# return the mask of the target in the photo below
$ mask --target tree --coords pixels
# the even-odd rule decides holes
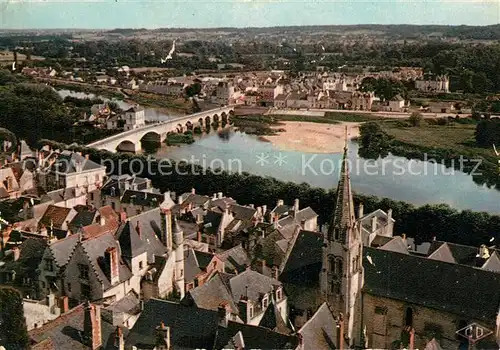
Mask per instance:
[[[8,287],[0,287],[0,345],[4,346],[7,349],[23,350],[30,348],[30,343],[28,333],[24,316],[23,301],[21,294],[15,289]]]
[[[408,120],[413,127],[418,127],[420,126],[423,119],[422,114],[418,112],[413,112],[410,116]]]

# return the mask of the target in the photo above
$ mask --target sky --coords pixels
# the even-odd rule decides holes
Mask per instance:
[[[294,25],[378,24],[409,24],[486,25],[500,23],[500,0],[383,0],[375,1],[351,0],[178,0],[0,0],[0,29],[24,29],[75,28],[79,29],[144,28],[162,28],[183,27],[199,28],[222,27],[260,27]]]

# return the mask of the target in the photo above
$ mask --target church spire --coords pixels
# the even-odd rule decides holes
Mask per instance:
[[[340,175],[336,195],[334,210],[328,231],[328,240],[339,240],[343,243],[346,243],[347,238],[347,233],[349,229],[354,227],[355,221],[354,208],[349,171],[348,148],[347,126],[346,125],[345,134],[345,141],[344,152],[340,171]]]

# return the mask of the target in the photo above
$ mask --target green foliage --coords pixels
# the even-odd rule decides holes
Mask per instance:
[[[148,166],[144,165],[143,172],[135,175],[151,178],[154,186],[163,191],[171,190],[180,193],[187,192],[194,188],[198,189],[200,193],[210,193],[221,192],[243,204],[249,204],[274,206],[278,197],[289,203],[298,198],[304,207],[310,206],[319,216],[320,223],[328,222],[333,211],[335,191],[312,187],[305,183],[300,184],[280,181],[274,178],[247,174],[229,173],[212,169],[202,170],[200,166],[184,163],[176,163],[172,161],[170,163],[160,162],[161,172],[157,162],[151,162],[151,173],[148,173]],[[414,237],[418,243],[432,240],[433,238],[462,244],[478,246],[493,237],[500,239],[498,228],[500,224],[500,216],[481,212],[473,212],[469,210],[459,211],[445,204],[416,207],[409,203],[359,194],[354,194],[355,205],[364,204],[365,212],[370,212],[380,208],[385,211],[391,208],[396,221],[394,234],[406,233],[410,237]],[[70,149],[90,155],[90,159],[100,163],[102,158],[112,161],[115,174],[129,174],[129,162],[136,159],[145,163],[147,158],[140,155],[119,154],[82,147],[74,147]],[[369,130],[375,131],[372,136],[382,136],[383,132],[371,123],[367,123]],[[45,140],[40,145],[48,144],[55,148],[64,149],[65,145]]]
[[[360,130],[360,147],[359,152],[360,156],[368,158],[378,158],[378,156],[384,157],[388,155],[388,147],[390,139],[387,134],[383,132],[379,124],[375,122],[369,122],[361,125]]]
[[[361,91],[369,92],[371,91],[375,93],[375,95],[383,100],[387,101],[398,95],[406,96],[407,92],[406,88],[401,81],[395,80],[393,79],[368,77],[363,79],[360,88]]]
[[[4,346],[6,349],[21,350],[30,349],[30,343],[24,316],[23,301],[21,294],[15,289],[7,287],[0,287],[0,345]]]
[[[500,145],[500,120],[496,119],[489,120],[483,120],[478,123],[476,127],[475,137],[477,145],[483,147],[492,147],[493,144]]]
[[[420,126],[423,119],[422,114],[418,112],[412,112],[408,120],[410,124],[414,127],[418,127]]]
[[[192,132],[187,132],[185,133],[174,133],[168,134],[166,139],[165,141],[167,145],[188,144],[195,143]]]

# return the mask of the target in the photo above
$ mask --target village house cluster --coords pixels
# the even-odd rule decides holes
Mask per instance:
[[[288,203],[278,198],[274,206],[242,204],[222,193],[200,194],[194,189],[187,193],[159,192],[149,179],[126,175],[107,177],[105,167],[92,161],[85,154],[44,148],[33,151],[23,142],[0,169],[0,196],[3,207],[16,214],[6,222],[2,221],[0,235],[0,284],[17,288],[24,297],[24,311],[32,349],[303,349],[387,348],[405,332],[409,334],[410,348],[449,349],[458,347],[457,331],[475,321],[494,332],[478,344],[487,349],[500,341],[498,289],[500,268],[500,257],[495,247],[469,247],[435,240],[418,246],[410,237],[393,235],[395,222],[390,209],[365,213],[361,203],[355,209],[350,181],[346,147],[331,220],[325,225],[311,207],[303,207],[298,199]]]
[[[397,95],[388,100],[383,100],[372,91],[360,91],[362,81],[366,78],[387,78],[412,84],[416,90],[424,93],[437,94],[450,92],[448,76],[425,76],[422,68],[408,67],[399,67],[393,71],[368,72],[355,74],[331,72],[319,65],[316,72],[302,72],[296,77],[291,77],[287,71],[282,70],[224,73],[202,73],[196,75],[173,77],[164,77],[161,73],[155,72],[131,74],[134,70],[125,66],[110,69],[119,80],[102,72],[87,72],[84,79],[75,76],[80,68],[76,68],[76,72],[57,72],[52,69],[23,68],[23,73],[27,75],[93,83],[100,85],[116,86],[140,92],[152,93],[174,98],[184,97],[187,88],[195,84],[199,84],[199,92],[195,97],[200,101],[219,106],[232,105],[273,108],[278,110],[321,109],[397,112],[419,111],[434,113],[471,113],[471,109],[455,101],[429,101],[427,106],[411,106],[409,100],[405,100],[401,95]],[[118,116],[105,125],[109,129],[118,128]]]

